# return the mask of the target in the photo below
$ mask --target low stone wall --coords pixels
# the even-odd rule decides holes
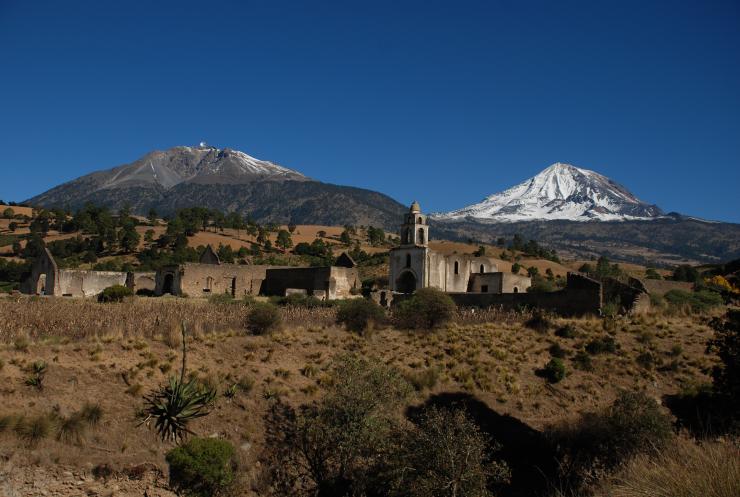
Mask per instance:
[[[693,291],[693,283],[667,280],[653,280],[647,279],[643,282],[645,287],[650,294],[661,296],[671,290]]]
[[[262,286],[262,293],[266,295],[284,296],[291,290],[303,290],[309,295],[314,295],[320,298],[324,297],[330,299],[347,298],[351,296],[353,291],[360,288],[360,282],[357,268],[333,267],[281,268],[267,268],[265,280]]]
[[[84,297],[91,297],[100,294],[105,288],[116,285],[126,285],[127,279],[127,273],[123,272],[83,270],[59,270],[59,291],[61,296]]]
[[[567,287],[563,290],[555,292],[495,294],[485,293],[452,293],[448,294],[459,307],[501,307],[509,309],[528,307],[541,309],[567,316],[592,314],[599,315],[601,311],[602,299],[602,290],[599,282],[575,273],[569,273]]]

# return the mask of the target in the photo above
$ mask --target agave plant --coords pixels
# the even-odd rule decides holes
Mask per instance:
[[[187,427],[190,421],[208,414],[216,396],[216,390],[205,388],[195,379],[187,381],[172,377],[167,385],[145,398],[144,418],[142,422],[148,425],[153,421],[155,429],[163,441],[172,441],[179,443],[188,435],[194,433]]]
[[[188,427],[188,423],[197,418],[207,415],[210,411],[217,394],[216,390],[204,386],[194,378],[186,381],[185,377],[186,363],[186,329],[183,322],[182,331],[182,337],[183,357],[180,378],[170,377],[169,383],[150,395],[144,397],[145,406],[140,415],[143,419],[141,423],[148,426],[153,422],[156,431],[163,441],[182,442],[186,436],[194,433]]]

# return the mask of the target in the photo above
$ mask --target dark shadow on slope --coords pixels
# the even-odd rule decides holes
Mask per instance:
[[[506,461],[512,472],[511,484],[497,491],[496,495],[507,497],[539,496],[548,494],[549,483],[555,480],[556,470],[555,455],[553,449],[544,437],[542,433],[513,417],[499,414],[473,395],[461,393],[443,393],[431,396],[423,405],[407,409],[407,417],[413,421],[423,409],[428,407],[447,408],[462,408],[484,433],[501,445],[501,450],[494,454],[494,458]]]

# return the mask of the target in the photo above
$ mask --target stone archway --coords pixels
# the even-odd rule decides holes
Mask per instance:
[[[413,293],[416,289],[417,283],[417,279],[415,275],[410,271],[403,271],[396,281],[396,288],[398,292],[408,294]]]

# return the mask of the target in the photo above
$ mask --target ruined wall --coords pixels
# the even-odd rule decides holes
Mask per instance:
[[[693,287],[693,283],[667,280],[655,280],[645,279],[643,283],[648,293],[661,296],[671,290],[675,290],[692,291]]]
[[[59,271],[59,295],[77,297],[91,297],[100,294],[105,288],[116,285],[126,285],[127,277],[127,273],[123,272],[65,269]]]
[[[133,273],[133,291],[136,292],[142,290],[154,291],[156,286],[156,272],[143,272],[141,273]]]
[[[602,290],[599,282],[574,273],[568,273],[568,286],[563,290],[555,292],[539,293],[504,293],[500,294],[486,293],[450,293],[449,295],[458,306],[467,307],[501,307],[511,309],[526,307],[538,308],[565,315],[601,314]]]
[[[194,297],[199,297],[225,293],[230,294],[236,298],[241,298],[246,295],[259,295],[267,269],[271,266],[261,265],[213,264],[187,263],[177,267],[169,266],[157,272],[155,294],[160,295],[165,293],[165,286],[167,275],[173,275],[173,294]]]
[[[333,299],[350,297],[353,291],[359,290],[361,284],[357,268],[333,267],[285,268],[268,268],[262,290],[265,295],[285,296],[289,289],[304,290],[307,294],[323,298]]]
[[[605,278],[602,283],[603,285],[603,299],[604,303],[619,304],[619,313],[642,313],[650,310],[650,302],[649,295],[641,280],[631,278],[625,283],[613,278]]]
[[[60,294],[59,287],[59,270],[49,250],[45,247],[43,253],[34,261],[29,276],[20,284],[20,292],[33,295],[37,294],[52,295]]]
[[[469,291],[477,293],[526,293],[527,289],[531,286],[531,279],[527,276],[518,275],[511,273],[495,272],[480,274],[472,274],[469,286]]]

